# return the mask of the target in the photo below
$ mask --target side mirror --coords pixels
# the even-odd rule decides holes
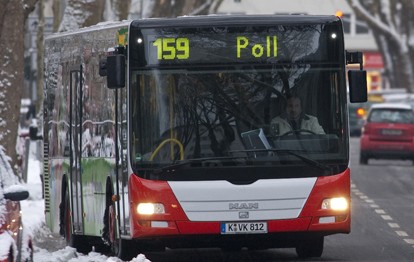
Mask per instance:
[[[366,71],[364,70],[349,70],[348,73],[349,86],[349,90],[350,102],[354,103],[357,102],[366,102],[367,100],[367,90]]]
[[[125,56],[122,54],[119,54],[115,55],[111,55],[107,57],[106,65],[107,85],[109,89],[121,88],[125,86]]]
[[[6,189],[4,194],[4,198],[13,201],[21,201],[27,199],[29,196],[29,192],[21,186],[17,185],[14,185],[7,188]]]

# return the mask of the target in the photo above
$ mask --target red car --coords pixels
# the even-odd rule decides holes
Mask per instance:
[[[2,148],[0,146],[0,262],[21,261],[33,261],[33,251],[32,238],[23,230],[21,213],[20,210],[20,201],[28,198],[29,194],[25,188],[17,182],[17,177],[15,176],[5,155]]]
[[[412,160],[414,165],[414,109],[412,105],[399,103],[382,103],[372,105],[365,123],[362,130],[362,134],[360,140],[360,164],[368,164],[368,160],[371,158],[384,159],[405,159]]]

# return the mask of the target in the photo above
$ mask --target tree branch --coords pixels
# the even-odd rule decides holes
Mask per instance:
[[[385,24],[381,21],[379,17],[375,17],[361,4],[359,0],[351,0],[351,6],[352,6],[354,10],[358,11],[365,19],[367,21],[371,24],[372,27],[374,27],[382,32],[386,35],[393,38],[396,42],[400,42],[400,35],[394,30],[395,28],[394,26],[389,19],[390,25]],[[380,4],[380,8],[381,10],[381,6]]]

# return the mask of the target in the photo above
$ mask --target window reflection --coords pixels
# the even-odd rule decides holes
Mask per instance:
[[[343,142],[343,109],[338,104],[339,95],[332,92],[339,92],[338,73],[334,70],[313,70],[310,65],[295,65],[289,68],[255,69],[244,71],[232,70],[183,72],[177,71],[150,71],[136,72],[133,76],[131,93],[132,159],[139,162],[166,163],[181,160],[181,153],[187,159],[230,156],[233,152],[246,150],[246,146],[241,136],[242,133],[261,128],[271,143],[270,120],[282,113],[286,97],[293,92],[302,97],[304,112],[317,116],[326,133],[336,137],[334,150],[336,154],[342,147],[338,145],[338,136]],[[324,159],[339,157],[325,155]]]

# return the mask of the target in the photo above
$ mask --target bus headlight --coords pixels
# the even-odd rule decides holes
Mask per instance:
[[[137,213],[141,215],[145,215],[160,214],[165,213],[165,209],[163,204],[159,203],[141,203],[137,205],[137,210],[136,208]]]
[[[344,211],[348,209],[349,205],[348,200],[344,197],[336,197],[338,198],[333,198],[325,199],[323,200],[321,208],[324,209],[328,209],[338,211]]]

